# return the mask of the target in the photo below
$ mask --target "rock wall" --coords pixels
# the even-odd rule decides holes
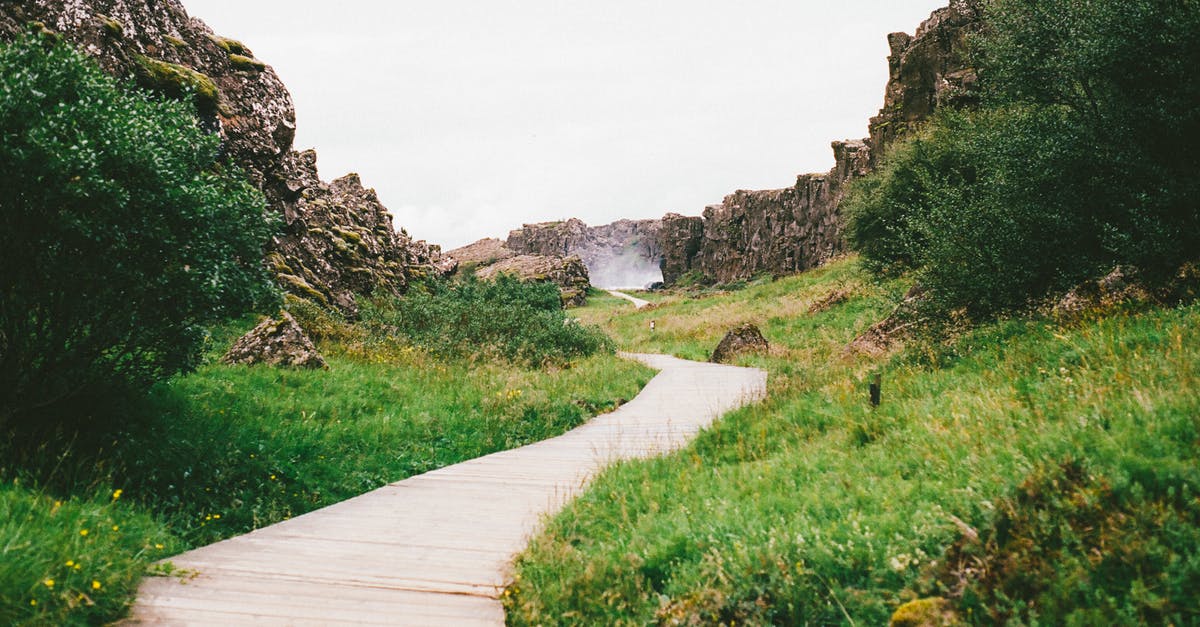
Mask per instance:
[[[394,230],[391,218],[372,190],[364,189],[355,174],[325,185],[317,175],[315,153],[294,151],[295,114],[291,96],[275,72],[242,43],[218,36],[199,19],[189,17],[179,0],[30,0],[0,3],[0,38],[10,39],[34,24],[59,34],[95,58],[111,74],[135,79],[140,85],[177,98],[187,87],[194,93],[202,125],[221,133],[224,154],[246,171],[252,182],[264,192],[271,209],[284,216],[286,227],[272,245],[268,260],[286,291],[353,313],[355,295],[378,291],[399,293],[413,276],[450,270],[439,249]]]
[[[911,36],[903,32],[887,35],[890,48],[889,65],[889,80],[886,86],[884,104],[878,115],[870,120],[870,146],[875,166],[890,145],[929,117],[937,107],[968,105],[976,100],[976,76],[967,56],[967,38],[982,25],[982,5],[980,0],[952,0],[949,6],[935,11]]]
[[[975,74],[967,62],[966,47],[968,35],[979,27],[982,12],[980,0],[952,0],[949,7],[937,10],[911,35],[896,32],[890,35],[889,77],[882,111],[869,122],[870,138],[833,142],[835,165],[829,173],[800,175],[794,187],[762,191],[738,191],[726,197],[721,204],[707,207],[700,218],[671,214],[663,219],[659,241],[664,281],[669,285],[691,272],[700,281],[725,283],[765,273],[788,274],[818,266],[845,249],[839,206],[850,182],[869,173],[882,159],[890,145],[929,117],[938,106],[970,104],[974,99]]]
[[[579,219],[573,218],[565,221],[529,224],[510,232],[506,244],[506,248],[521,254],[552,256],[578,255],[587,267],[593,284],[604,287],[639,287],[662,280],[660,265],[663,254],[659,233],[662,227],[662,220],[622,220],[603,226],[589,226]]]

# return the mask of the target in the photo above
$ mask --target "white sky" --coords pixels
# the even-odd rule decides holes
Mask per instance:
[[[624,218],[657,218],[670,211],[694,216],[735,190],[789,187],[798,173],[824,171],[832,167],[831,140],[865,137],[867,120],[881,108],[887,73],[887,32],[911,32],[946,0],[442,0],[411,1],[343,0],[183,0],[190,14],[206,21],[217,33],[239,39],[276,70],[293,95],[297,111],[297,148],[316,147],[324,180],[357,171],[412,236],[452,248],[486,236],[502,237],[523,223],[577,217],[593,225]]]

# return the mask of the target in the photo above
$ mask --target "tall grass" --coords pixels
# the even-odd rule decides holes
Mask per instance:
[[[552,367],[534,367],[482,359],[451,361],[399,344],[375,351],[326,341],[328,372],[209,364],[192,374],[155,387],[147,398],[120,399],[117,408],[94,413],[82,406],[75,422],[90,428],[30,436],[10,442],[0,454],[0,507],[5,507],[0,523],[0,622],[37,624],[105,622],[119,617],[146,565],[159,558],[304,513],[421,472],[556,435],[633,397],[652,374],[648,369],[608,354],[563,361]],[[213,355],[248,326],[219,333]],[[83,565],[79,571],[63,569],[67,560]],[[93,589],[89,576],[102,584]]]
[[[840,356],[843,345],[887,311],[902,286],[862,283],[855,260],[799,277],[751,285],[744,291],[637,312],[599,304],[578,313],[606,323],[618,339],[633,333],[625,348],[660,349],[696,358],[708,352],[726,327],[743,320],[759,322],[774,347],[770,355],[742,359],[771,370],[771,395],[766,402],[735,412],[701,435],[693,446],[662,459],[624,463],[601,475],[586,494],[554,519],[520,559],[506,603],[511,624],[756,624],[884,624],[900,605],[922,596],[942,596],[968,622],[1115,624],[1200,621],[1194,594],[1200,586],[1200,470],[1195,463],[1200,441],[1200,306],[1120,311],[1065,328],[1039,320],[1005,320],[944,343],[916,342],[882,362]],[[845,285],[857,295],[825,313],[808,315],[806,305]],[[884,376],[884,403],[874,411],[868,405],[865,380],[876,371]],[[1041,575],[1030,578],[1006,577],[1007,569]],[[1064,479],[1069,468],[1082,468],[1082,478]],[[657,319],[656,332],[645,328],[648,318]],[[989,564],[984,573],[963,566]]]

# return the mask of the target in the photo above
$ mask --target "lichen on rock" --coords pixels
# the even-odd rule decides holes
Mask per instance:
[[[281,311],[277,318],[267,318],[245,335],[238,339],[220,361],[227,364],[250,365],[261,363],[275,366],[296,367],[314,369],[328,367],[327,363],[293,317],[285,311]]]
[[[711,363],[729,363],[738,356],[750,353],[764,353],[769,351],[769,344],[757,326],[751,323],[745,323],[727,332],[714,351],[710,359]]]

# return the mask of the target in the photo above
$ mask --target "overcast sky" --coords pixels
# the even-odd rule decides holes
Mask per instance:
[[[910,32],[945,0],[585,0],[340,0],[183,0],[191,15],[202,18],[218,33],[241,40],[277,71],[293,95],[297,111],[296,148],[316,147],[321,175],[326,180],[357,171],[412,236],[452,248],[488,236],[502,237],[523,223],[578,217],[593,225],[624,218],[657,218],[668,212],[696,215],[734,190],[789,187],[798,173],[824,171],[832,167],[831,140],[865,137],[868,118],[881,108],[887,73],[887,32]]]

